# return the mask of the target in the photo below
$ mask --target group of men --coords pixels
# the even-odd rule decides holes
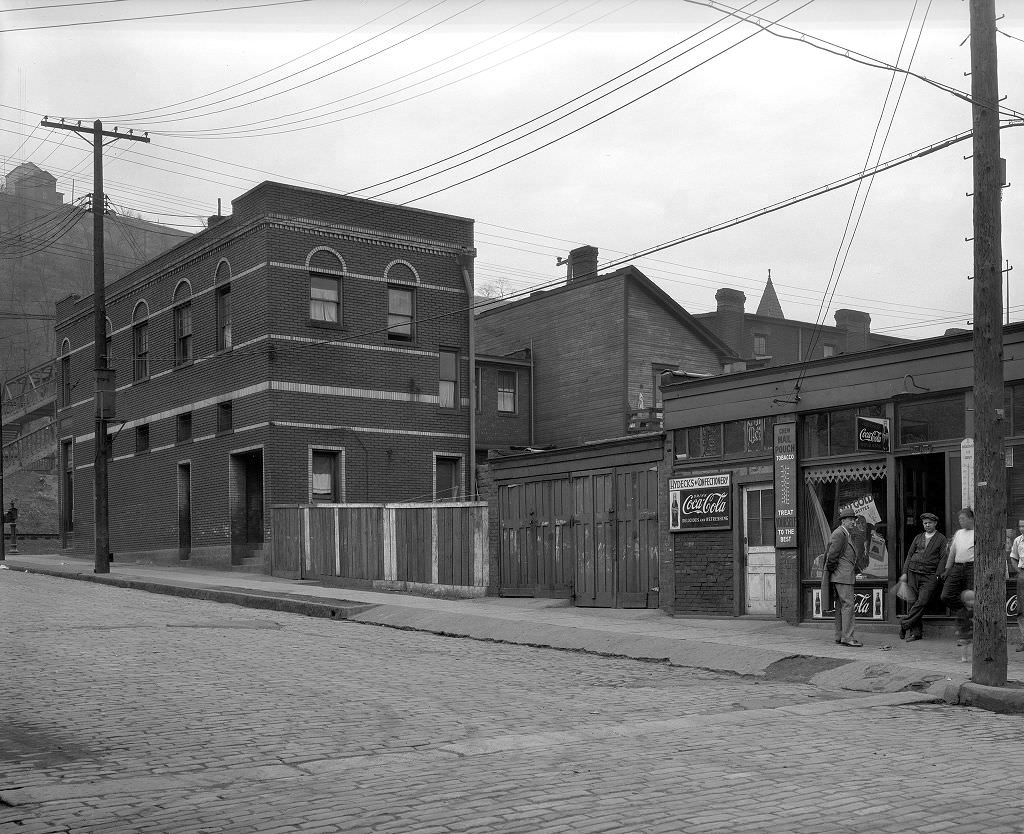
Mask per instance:
[[[910,610],[899,620],[899,638],[911,641],[922,639],[922,619],[937,590],[941,587],[940,601],[956,615],[958,643],[965,644],[973,640],[974,553],[975,521],[973,509],[964,507],[958,514],[959,528],[949,540],[937,530],[938,516],[927,511],[920,516],[923,531],[915,537],[908,551],[903,570]],[[824,562],[823,592],[831,591],[835,596],[835,643],[858,648],[863,645],[854,635],[856,601],[854,588],[858,560],[852,534],[859,517],[852,508],[840,511],[840,525],[833,531],[826,550]],[[1011,546],[1009,558],[1017,570],[1018,621],[1022,639],[1015,650],[1024,652],[1024,537],[1024,519],[1018,523],[1020,533]]]

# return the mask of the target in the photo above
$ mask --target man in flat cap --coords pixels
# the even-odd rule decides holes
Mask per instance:
[[[915,599],[909,611],[900,621],[900,639],[922,640],[922,620],[926,607],[942,581],[948,546],[946,537],[937,531],[938,517],[930,512],[924,512],[920,518],[923,531],[912,540],[903,568],[909,590]]]
[[[832,533],[825,553],[824,567],[835,593],[835,643],[858,648],[864,644],[854,637],[855,608],[854,584],[856,569],[856,555],[851,536],[851,532],[856,523],[857,515],[852,509],[844,509],[839,512],[840,524]]]

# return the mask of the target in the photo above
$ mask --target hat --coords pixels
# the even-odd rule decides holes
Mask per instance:
[[[857,513],[851,508],[847,508],[840,511],[839,516],[839,520],[842,521],[843,519],[850,518],[857,519]]]
[[[931,520],[937,523],[939,519],[934,513],[928,512],[924,512],[920,517],[921,521],[927,520]]]

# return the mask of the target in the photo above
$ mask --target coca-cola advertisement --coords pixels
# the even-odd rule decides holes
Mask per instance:
[[[890,427],[888,418],[873,418],[857,416],[856,421],[856,447],[858,451],[867,451],[890,452]]]
[[[669,479],[669,509],[670,531],[678,532],[702,530],[732,530],[732,506],[731,473]]]

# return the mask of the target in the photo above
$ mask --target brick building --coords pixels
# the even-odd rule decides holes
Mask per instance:
[[[279,503],[412,501],[465,497],[471,474],[469,318],[473,237],[472,220],[264,181],[234,201],[231,217],[211,219],[210,228],[113,283],[107,290],[108,356],[116,373],[117,415],[107,428],[112,440],[109,488],[111,549],[117,554],[159,562],[226,566],[258,562],[270,533],[268,506]],[[92,299],[72,297],[59,303],[57,331],[61,358],[60,424],[61,514],[65,547],[82,554],[93,550],[93,418]]]
[[[597,274],[598,249],[586,245],[570,252],[566,286],[530,294],[527,298],[484,310],[476,316],[476,345],[481,353],[504,355],[529,348],[533,358],[534,444],[566,446],[624,435],[646,420],[652,429],[659,420],[661,373],[670,370],[699,375],[720,374],[724,366],[737,358],[732,349],[635,267],[629,266],[604,274]]]
[[[870,332],[870,314],[859,310],[841,309],[834,312],[835,325],[817,326],[813,323],[786,319],[770,275],[757,308],[753,314],[745,310],[746,296],[741,290],[721,287],[716,294],[717,309],[713,312],[697,314],[693,317],[720,336],[742,360],[741,370],[829,357],[900,343],[908,340]]]

